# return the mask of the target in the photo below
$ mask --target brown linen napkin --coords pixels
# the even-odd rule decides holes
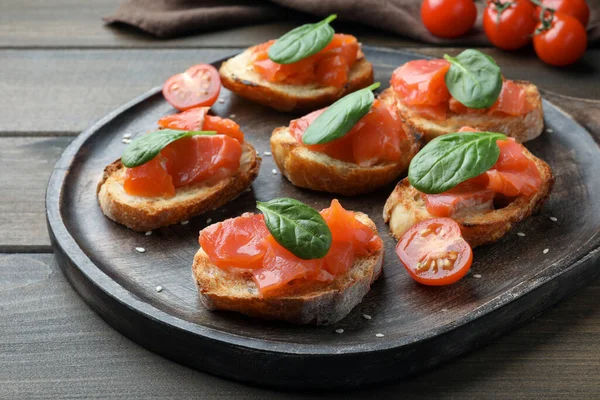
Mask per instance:
[[[451,40],[441,39],[430,34],[421,23],[420,14],[421,0],[274,0],[270,1],[244,0],[124,0],[113,15],[105,18],[108,23],[118,22],[132,25],[161,38],[168,38],[203,31],[215,30],[233,26],[248,25],[284,19],[294,15],[293,10],[324,17],[335,12],[340,20],[360,23],[402,35],[414,39],[431,43],[461,45],[485,45],[490,44],[481,28],[482,3],[478,3],[479,13],[475,28],[468,34],[460,38]],[[587,0],[591,10],[590,22],[588,26],[588,40],[590,45],[600,43],[600,0]]]

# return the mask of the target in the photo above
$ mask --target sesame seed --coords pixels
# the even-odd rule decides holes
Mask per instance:
[[[477,279],[481,278],[482,276],[479,274],[474,274],[473,277]]]
[[[363,314],[362,317],[367,320],[371,320],[372,318],[371,316],[367,314]]]
[[[212,221],[211,217],[210,219],[209,217],[206,221],[207,224],[211,223]]]
[[[232,119],[236,117],[236,114],[230,114],[229,117],[230,118]]]
[[[380,338],[384,337],[384,334],[380,333],[377,333],[375,336],[379,338]]]
[[[555,222],[556,222],[559,220],[555,217],[551,216],[550,218],[549,216],[550,221]]]
[[[163,287],[159,285],[159,286],[156,287],[156,292],[161,292],[163,289]]]
[[[273,175],[277,175],[278,173],[279,172],[275,169],[272,169],[272,173]]]
[[[131,143],[131,140],[129,139],[124,138],[123,140],[122,138],[122,143],[127,144]]]
[[[446,312],[449,310],[446,308],[442,308],[441,310],[442,312]]]
[[[123,135],[123,138],[126,139],[130,139],[132,135],[129,133],[127,133]]]
[[[222,104],[225,103],[225,100],[221,98],[217,100],[219,101],[218,102]]]
[[[190,222],[186,220],[185,221],[181,221],[180,224],[182,225],[186,225]]]
[[[135,250],[140,253],[144,253],[146,251],[145,248],[141,247],[136,247]]]
[[[521,237],[525,237],[525,233],[521,232],[519,232],[518,231],[517,236]]]
[[[149,231],[145,232],[145,235],[148,236],[152,235],[152,231]]]
[[[549,249],[547,248],[543,250],[543,254],[547,254],[549,251]]]
[[[548,129],[547,127],[546,132],[551,133],[555,132],[552,130],[554,129],[549,128]]]
[[[266,156],[270,156],[273,154],[269,151],[265,151],[262,153]]]
[[[340,328],[335,330],[336,333],[340,334],[344,333],[344,329]]]

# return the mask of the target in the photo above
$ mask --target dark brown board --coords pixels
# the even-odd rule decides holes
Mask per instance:
[[[214,222],[254,209],[254,202],[280,196],[295,197],[317,208],[325,207],[333,196],[300,190],[272,172],[275,163],[267,156],[252,190],[221,209],[193,219],[189,224],[159,229],[150,236],[135,233],[104,218],[97,204],[94,191],[103,167],[119,156],[123,149],[121,138],[124,133],[140,134],[154,127],[158,118],[173,111],[157,89],[111,113],[75,140],[66,150],[52,174],[47,193],[47,212],[50,234],[61,267],[72,284],[93,309],[117,329],[139,343],[169,358],[222,376],[265,385],[292,388],[318,388],[351,387],[405,377],[461,354],[503,334],[598,276],[600,208],[600,156],[597,144],[587,131],[549,102],[544,102],[548,132],[528,144],[530,151],[548,161],[556,175],[556,188],[542,212],[516,227],[527,236],[509,235],[496,244],[477,249],[471,274],[453,286],[437,288],[419,286],[408,277],[394,255],[394,243],[380,215],[391,186],[369,195],[340,199],[347,208],[366,212],[375,220],[384,238],[387,253],[384,274],[361,304],[339,323],[329,327],[302,327],[253,319],[231,313],[206,311],[200,304],[190,270],[192,258],[198,247],[196,235],[210,217]],[[249,139],[261,153],[268,149],[268,137],[274,127],[286,124],[291,116],[266,109],[223,91],[224,104],[217,103],[214,112],[222,116],[234,115]],[[419,56],[404,52],[367,48],[367,56],[375,63],[376,79],[386,83],[394,67]],[[138,245],[147,249],[143,255],[134,250]],[[362,319],[363,313],[373,316],[371,320]],[[344,334],[334,333],[337,328],[344,328]],[[157,294],[156,285],[165,287]]]

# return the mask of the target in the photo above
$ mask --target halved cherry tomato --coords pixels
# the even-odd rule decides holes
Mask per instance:
[[[168,79],[163,86],[163,94],[165,98],[172,106],[181,111],[187,110],[194,107],[205,106],[211,106],[216,100],[220,92],[221,86],[219,74],[216,68],[208,64],[199,64],[189,68],[183,73],[177,74]]]
[[[449,218],[436,218],[415,224],[403,234],[396,248],[400,260],[414,280],[424,285],[437,286],[452,284],[459,280],[466,275],[470,268],[473,256],[471,247],[462,237],[459,225],[453,220]]]
[[[495,46],[505,50],[514,50],[522,47],[528,44],[535,29],[537,22],[535,18],[535,6],[528,0],[488,0],[483,19],[483,26],[487,37]]]
[[[587,27],[589,20],[590,11],[588,6],[585,0],[540,0],[540,3],[546,7],[553,9],[557,12],[573,16],[577,19],[582,23],[584,27]],[[539,6],[536,14],[539,16],[541,11]]]
[[[548,13],[538,25],[533,40],[534,49],[539,58],[548,64],[556,66],[565,66],[573,63],[582,57],[587,47],[587,35],[586,30],[580,21],[572,16],[557,12],[555,13]]]
[[[425,26],[433,35],[444,38],[453,38],[461,36],[469,31],[474,25],[477,15],[477,10],[473,0],[424,0],[421,7],[421,18]]]

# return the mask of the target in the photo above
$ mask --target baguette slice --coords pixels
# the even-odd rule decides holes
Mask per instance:
[[[410,162],[420,148],[419,137],[410,129],[403,125],[407,138],[402,145],[402,157],[394,162],[372,166],[365,167],[335,159],[323,153],[313,151],[299,143],[291,134],[288,127],[280,127],[275,129],[270,140],[273,157],[278,167],[286,178],[293,184],[299,187],[351,196],[371,192],[394,181],[407,170]],[[388,97],[381,100],[395,108],[394,99]]]
[[[498,240],[511,230],[513,225],[523,220],[539,210],[549,195],[554,182],[554,177],[550,168],[544,161],[536,157],[525,148],[524,153],[529,159],[534,161],[540,173],[542,182],[539,192],[530,197],[524,196],[517,197],[505,207],[491,211],[475,211],[464,216],[452,218],[459,224],[464,238],[472,247],[492,243]],[[410,185],[406,177],[396,187],[385,203],[383,214],[384,221],[389,224],[392,235],[398,240],[410,227],[419,222],[437,217],[429,213],[419,191]]]
[[[201,249],[196,253],[192,268],[194,278],[198,286],[201,300],[205,307],[211,310],[227,310],[265,319],[282,320],[297,324],[329,325],[341,320],[359,303],[370,289],[371,284],[381,275],[384,250],[383,246],[378,252],[368,257],[358,258],[348,272],[337,277],[331,283],[297,280],[291,282],[284,287],[266,297],[261,296],[251,274],[242,270],[235,272],[225,271],[211,263],[205,252]],[[377,233],[375,225],[366,214],[354,212],[358,219]]]
[[[246,50],[240,54],[224,62],[219,71],[223,86],[240,96],[281,111],[309,111],[324,107],[331,104],[346,94],[365,87],[373,83],[373,68],[361,52],[357,61],[350,69],[348,82],[343,88],[329,87],[322,87],[316,84],[296,85],[273,83],[266,80],[253,70],[250,60],[255,46]]]
[[[104,214],[112,220],[126,226],[135,231],[143,232],[170,225],[189,219],[194,216],[219,207],[239,196],[244,190],[250,186],[258,174],[261,161],[252,145],[243,143],[240,167],[235,174],[225,179],[203,182],[178,188],[174,197],[168,198],[149,198],[129,195],[124,190],[123,186],[126,168],[122,164],[120,159],[107,166],[97,189],[99,204]]]
[[[498,115],[493,115],[473,113],[469,114],[457,114],[449,111],[445,120],[437,121],[419,115],[412,109],[398,99],[392,88],[387,88],[381,96],[385,97],[396,97],[398,108],[405,123],[422,136],[427,142],[439,136],[457,131],[464,126],[470,126],[482,131],[497,132],[503,133],[521,143],[534,139],[542,133],[544,126],[542,101],[537,87],[528,81],[514,81],[520,86],[525,88],[527,97],[534,107],[532,111],[522,116]]]

